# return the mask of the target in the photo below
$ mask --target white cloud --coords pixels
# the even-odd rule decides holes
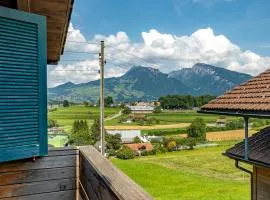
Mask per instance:
[[[115,35],[104,36],[102,35],[95,35],[92,40],[87,41],[79,29],[75,29],[71,24],[68,35],[67,41],[74,41],[66,43],[66,50],[75,51],[79,51],[95,53],[99,52],[99,45],[100,40],[104,40],[106,45],[105,51],[107,62],[105,71],[106,77],[120,76],[126,72],[131,65],[138,65],[149,66],[157,68],[164,72],[168,72],[179,69],[183,67],[192,67],[195,63],[200,62],[211,64],[229,69],[254,75],[259,73],[269,67],[270,61],[270,57],[263,57],[249,50],[243,50],[223,35],[216,35],[212,28],[199,29],[190,35],[186,35],[178,36],[167,33],[161,33],[154,29],[140,33],[144,42],[138,43],[132,42],[125,32],[119,32]],[[79,56],[73,55],[64,55],[65,58],[87,59],[84,61],[72,62],[68,64],[64,63],[55,67],[51,66],[48,71],[48,82],[50,87],[69,81],[77,83],[85,82],[98,79],[99,76],[97,72],[99,68],[98,63],[98,54],[94,55],[89,59],[90,55]],[[90,73],[82,70],[90,70]],[[73,70],[71,71],[63,71],[65,70]]]

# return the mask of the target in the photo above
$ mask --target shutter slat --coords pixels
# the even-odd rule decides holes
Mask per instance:
[[[45,135],[47,127],[43,130],[40,128],[45,125],[46,117],[41,120],[46,114],[44,109],[45,105],[46,93],[42,96],[44,90],[41,85],[46,86],[46,80],[43,76],[46,72],[46,22],[44,17],[6,8],[0,7],[0,162],[17,159],[28,158],[32,156],[37,156],[46,154],[46,149],[43,144],[47,144]]]

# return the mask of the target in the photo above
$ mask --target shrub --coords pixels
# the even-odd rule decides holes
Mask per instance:
[[[148,155],[156,155],[157,153],[157,149],[153,149],[153,150],[148,151]]]
[[[136,143],[141,143],[141,141],[139,137],[137,135],[135,138],[134,136],[133,142]]]
[[[49,119],[48,122],[48,128],[59,127],[59,125],[57,121],[52,119]]]
[[[176,147],[177,146],[176,141],[169,141],[167,145],[167,149],[170,151],[173,151]]]
[[[161,106],[156,106],[158,107],[155,107],[153,112],[156,113],[161,113],[162,111]]]
[[[116,156],[117,158],[126,160],[127,159],[133,159],[135,156],[135,154],[133,150],[127,147],[123,147],[123,148],[119,150],[116,154]]]
[[[108,149],[107,152],[109,156],[116,156],[116,151],[113,149]]]
[[[69,103],[68,100],[64,100],[63,103],[63,107],[69,107]]]
[[[141,152],[141,156],[148,156],[149,154],[150,153],[146,150],[144,150]]]
[[[195,147],[197,142],[196,138],[190,137],[189,137],[185,139],[185,145],[189,146],[189,149],[192,149],[190,150],[194,149],[194,145]]]
[[[131,109],[128,107],[124,107],[124,109],[122,111],[123,114],[130,114],[131,113]]]
[[[191,124],[189,128],[188,126],[187,134],[188,132],[188,137],[192,137],[202,141],[205,141],[206,139],[206,125],[203,119],[201,118],[196,118]]]

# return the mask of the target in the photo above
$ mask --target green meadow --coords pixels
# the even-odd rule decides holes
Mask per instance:
[[[78,106],[62,107],[52,112],[49,112],[48,117],[50,119],[58,120],[57,121],[60,126],[64,127],[65,131],[70,131],[72,127],[74,120],[87,120],[90,126],[92,124],[94,119],[99,117],[99,107],[88,107],[81,105]],[[105,117],[112,116],[118,113],[122,109],[118,108],[106,108],[105,111]]]
[[[114,164],[152,195],[156,200],[198,200],[247,200],[250,198],[249,175],[235,168],[234,161],[222,155],[222,153],[236,142],[223,143],[220,146],[174,152],[144,157],[138,157],[132,160],[122,160],[114,158],[111,160]]]

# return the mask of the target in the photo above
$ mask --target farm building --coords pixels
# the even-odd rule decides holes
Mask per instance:
[[[138,153],[140,155],[141,152],[144,151],[149,151],[153,150],[153,147],[151,143],[135,143],[131,144],[125,144],[125,146],[126,146]]]
[[[218,118],[216,121],[216,125],[219,127],[225,127],[227,122],[228,121],[224,118]]]
[[[248,121],[250,117],[261,118],[270,118],[270,69],[264,72],[245,83],[240,85],[232,90],[203,106],[199,112],[211,114],[218,114],[240,116],[244,118],[245,122],[245,140],[242,142],[227,150],[224,154],[225,155],[235,160],[235,166],[251,175],[251,200],[265,200],[270,199],[270,126],[249,137],[248,132]],[[239,165],[240,162],[251,164],[253,168],[252,172],[244,168]]]
[[[132,113],[153,113],[154,109],[154,107],[152,106],[128,106],[131,110]]]
[[[114,166],[92,146],[73,148],[48,149],[47,118],[47,85],[46,80],[47,64],[56,64],[64,51],[64,47],[73,6],[73,0],[0,0],[0,7],[0,134],[0,199],[25,200],[76,200],[81,199],[86,200],[90,199],[105,200],[121,200],[125,199],[138,200],[153,199],[148,194]]]
[[[121,139],[122,143],[126,143],[125,144],[129,143],[133,143],[135,137],[140,137],[141,135],[141,130],[107,130],[108,135],[109,134],[116,135],[114,134],[119,134],[121,135]]]

